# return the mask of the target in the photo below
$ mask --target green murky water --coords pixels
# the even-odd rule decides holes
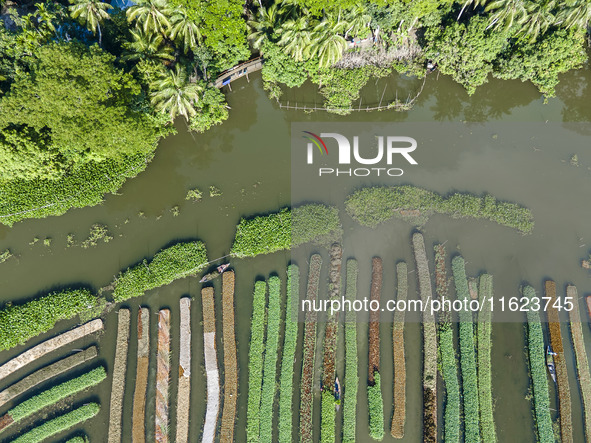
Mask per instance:
[[[587,107],[591,72],[586,70],[564,76],[556,98],[545,105],[531,84],[492,81],[469,98],[459,86],[435,74],[430,76],[412,112],[357,113],[347,117],[282,110],[265,96],[259,77],[236,81],[228,98],[231,108],[229,121],[203,135],[189,134],[182,120],[177,122],[178,134],[163,141],[148,169],[123,187],[119,196],[108,196],[102,206],[69,211],[65,216],[21,222],[12,228],[0,227],[0,251],[9,247],[17,257],[0,265],[0,302],[24,300],[53,288],[85,284],[97,290],[111,282],[115,274],[174,241],[196,238],[206,241],[210,258],[222,257],[228,253],[240,216],[273,211],[290,203],[290,123],[295,122],[398,122],[422,143],[415,155],[420,167],[387,184],[414,184],[443,194],[454,190],[493,194],[500,199],[517,202],[531,208],[537,224],[532,235],[525,236],[492,223],[435,217],[423,227],[427,246],[444,241],[450,253],[461,253],[466,259],[470,276],[486,271],[495,275],[495,294],[515,295],[524,280],[541,290],[544,278],[553,278],[562,291],[566,283],[575,283],[581,296],[590,289],[589,275],[578,265],[591,248],[590,217],[591,156],[587,149],[591,127],[591,109]],[[533,421],[527,399],[528,380],[524,352],[524,331],[521,323],[496,323],[493,328],[493,391],[499,441],[534,441]],[[200,286],[195,279],[184,279],[124,304],[132,309],[132,327],[123,421],[124,435],[130,435],[136,343],[135,336],[138,305],[150,306],[154,315],[162,306],[172,309],[172,374],[177,374],[179,298],[192,295],[193,349],[191,441],[199,438],[205,414],[206,383],[203,364]],[[409,265],[411,294],[417,291],[410,238],[414,227],[401,222],[384,225],[374,231],[356,226],[348,216],[342,215],[345,230],[344,257],[356,257],[360,263],[359,296],[369,296],[372,256],[379,255],[384,261],[383,299],[394,297],[394,267],[397,260],[406,260]],[[239,366],[239,393],[236,441],[245,441],[248,343],[253,281],[276,271],[284,280],[285,268],[291,257],[287,252],[260,258],[230,261],[236,271],[236,320]],[[406,324],[407,382],[407,410],[406,441],[421,441],[422,410],[420,324]],[[390,441],[389,427],[392,411],[392,349],[391,324],[381,324],[381,368],[385,405],[386,441]],[[360,378],[357,427],[359,441],[368,441],[366,380],[367,374],[367,323],[358,323]],[[102,406],[100,416],[82,427],[94,441],[105,441],[110,388],[110,381],[75,399],[75,405],[93,396]],[[112,372],[117,319],[113,312],[105,318],[105,334],[70,345],[65,352],[94,343],[99,345],[101,362]],[[392,77],[365,87],[364,103],[376,102],[386,87],[386,96],[414,94],[423,82]],[[343,206],[343,198],[354,189],[346,183],[333,183],[324,189],[301,187],[302,198]],[[66,236],[73,233],[78,241],[84,239],[93,223],[106,224],[115,239],[92,248],[66,247]],[[581,408],[571,347],[567,347],[576,441],[583,440]],[[313,104],[315,91],[307,87],[287,92],[284,101]],[[308,245],[294,259],[301,265],[303,289],[307,272],[305,258],[316,249]],[[206,196],[198,203],[184,200],[188,189],[198,187]],[[217,309],[218,363],[224,362],[221,338],[221,309]],[[171,430],[175,425],[176,376],[171,379]],[[148,396],[148,435],[153,435],[154,397]],[[58,358],[62,353],[35,363],[28,372]],[[224,195],[208,197],[209,186],[217,186]],[[0,355],[3,362],[23,350],[19,348]],[[320,397],[318,391],[315,405],[317,430],[319,425]],[[155,367],[150,368],[150,392],[154,393]],[[344,361],[341,349],[336,371],[344,373]],[[570,165],[572,155],[578,154],[579,167]],[[0,388],[17,380],[17,376],[2,382]],[[42,244],[46,237],[53,239],[50,248]],[[583,328],[591,345],[591,329]],[[52,334],[31,340],[31,346]],[[151,326],[155,331],[157,319],[153,314]],[[74,323],[62,323],[59,329],[66,329]],[[568,344],[568,327],[564,327],[564,338]],[[41,420],[38,416],[24,427]],[[28,245],[37,236],[41,241]],[[15,435],[17,428],[4,436]]]

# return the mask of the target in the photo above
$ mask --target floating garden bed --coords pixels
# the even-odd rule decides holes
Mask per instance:
[[[534,225],[530,209],[511,203],[499,201],[490,195],[478,196],[465,193],[457,193],[445,196],[420,188],[412,186],[394,186],[392,187],[370,187],[361,189],[348,196],[345,202],[345,207],[348,214],[362,225],[374,227],[395,217],[404,218],[423,225],[431,214],[445,214],[457,218],[467,217],[490,220],[502,225],[514,228],[524,233],[530,233]]]
[[[207,265],[207,254],[205,244],[199,240],[190,242],[178,243],[157,252],[149,263],[147,259],[119,274],[113,283],[113,298],[117,303],[130,298],[141,296],[147,291],[165,285],[169,284],[175,280],[196,274]]]
[[[91,311],[98,306],[98,298],[86,289],[67,290],[51,293],[23,304],[7,306],[0,311],[0,351],[7,350],[24,343],[30,339],[53,328],[58,321],[73,318],[77,315]]]
[[[254,287],[252,320],[251,321],[251,332],[248,365],[248,391],[247,420],[246,433],[248,442],[259,442],[260,421],[261,391],[263,372],[264,342],[266,318],[266,310],[265,312],[267,285],[265,281],[257,281]]]
[[[251,218],[243,218],[237,226],[234,242],[230,253],[237,257],[251,257],[283,250],[288,250],[292,247],[311,242],[326,245],[339,240],[342,235],[342,228],[337,208],[319,204],[308,204],[291,209],[285,208],[277,212]]]
[[[549,280],[545,282],[545,296],[550,298],[547,311],[549,332],[552,350],[556,355],[553,356],[555,366],[559,405],[561,441],[565,443],[573,441],[572,422],[571,399],[568,376],[564,352],[560,323],[559,312],[556,306],[556,286],[554,281]]]
[[[176,427],[176,443],[188,443],[189,439],[190,405],[191,375],[191,297],[182,297],[179,302],[180,308],[180,328],[179,326],[180,338],[179,371],[176,416],[177,420]]]
[[[132,440],[139,443],[145,441],[145,416],[146,394],[148,380],[149,360],[150,338],[149,332],[150,318],[150,312],[149,308],[141,307],[138,313],[137,336],[138,343],[137,352],[137,361],[134,393],[132,419]]]
[[[168,442],[169,436],[169,391],[170,369],[170,310],[166,309],[160,309],[158,316],[158,331],[157,354],[156,388],[155,421],[155,441],[158,443],[164,443]]]
[[[130,310],[121,308],[118,312],[118,322],[116,344],[111,391],[108,433],[108,443],[116,443],[121,441],[122,431],[123,398],[125,389],[125,379],[127,364],[128,345],[130,332]]]
[[[372,438],[376,440],[383,440],[384,434],[383,400],[381,392],[381,380],[379,372],[380,368],[380,338],[379,331],[380,323],[379,319],[380,313],[379,309],[370,311],[369,336],[369,351],[368,396],[369,431]],[[370,297],[371,301],[376,302],[379,306],[382,286],[382,259],[375,256],[372,260],[372,275]]]
[[[207,407],[202,439],[203,443],[213,443],[215,438],[219,408],[220,396],[219,373],[217,363],[217,358],[215,338],[215,318],[214,291],[212,287],[206,287],[201,290],[202,296],[203,318],[204,342],[204,356],[207,381]]]
[[[98,384],[106,378],[106,370],[101,366],[77,377],[50,388],[28,399],[7,411],[7,413],[0,417],[0,432],[12,425],[17,423],[35,414],[43,409],[54,405],[61,400],[74,395],[82,391]]]
[[[437,332],[434,316],[427,309],[423,313],[423,390],[424,405],[423,416],[423,438],[424,442],[437,442]],[[433,299],[433,294],[424,241],[422,234],[415,232],[412,238],[414,254],[418,272],[417,271],[420,295],[423,303],[427,304],[429,299]]]
[[[453,327],[451,314],[446,311],[439,315],[438,330],[439,343],[438,348],[440,365],[446,393],[443,418],[444,426],[443,438],[445,442],[454,443],[460,443],[460,387],[458,377],[458,367],[454,339]],[[446,265],[446,252],[443,245],[438,244],[434,247],[435,253],[435,274],[436,290],[437,294],[440,299],[449,298],[449,294],[448,279]]]
[[[480,417],[481,436],[483,441],[493,443],[497,441],[493,410],[492,387],[492,376],[491,369],[492,365],[491,354],[492,340],[491,342],[492,326],[492,318],[491,305],[489,301],[493,295],[493,279],[492,275],[486,274],[481,274],[479,281],[479,286],[478,291],[482,308],[478,314],[478,321],[476,325],[477,331],[477,352],[478,374],[478,382]]]
[[[100,410],[100,406],[96,403],[88,403],[72,411],[45,422],[41,425],[16,438],[12,443],[39,443],[59,433],[67,430],[92,418],[98,414]]]
[[[12,374],[20,370],[27,365],[40,358],[54,351],[79,339],[87,336],[93,333],[103,329],[103,322],[99,318],[85,324],[63,333],[39,344],[27,350],[0,366],[0,381]]]
[[[97,356],[97,350],[96,346],[91,346],[83,351],[75,353],[69,356],[36,371],[14,384],[8,387],[0,393],[0,408],[9,402],[20,396],[44,382],[65,373]]]
[[[398,310],[394,312],[393,331],[393,358],[394,388],[393,397],[394,409],[391,426],[391,436],[398,439],[404,438],[404,433],[406,418],[406,366],[404,337],[405,315],[405,310]],[[406,262],[399,262],[396,266],[397,290],[397,300],[406,301],[408,296],[408,274]]]
[[[238,390],[238,369],[235,330],[234,313],[234,298],[235,276],[234,271],[226,271],[222,276],[222,302],[224,361],[224,401],[221,421],[220,442],[225,443],[232,443],[234,440],[234,432],[236,409],[236,405]],[[187,413],[187,430],[189,417]]]
[[[335,394],[334,389],[336,373],[335,368],[337,346],[338,330],[338,314],[332,314],[329,312],[325,327],[324,344],[322,388],[323,388],[322,403],[321,428],[321,441],[326,442],[334,442],[335,434]],[[342,263],[342,248],[340,244],[334,243],[329,250],[330,261],[329,266],[329,273],[328,296],[329,300],[339,300],[340,292],[341,269]]]
[[[346,322],[344,326],[345,332],[345,374],[343,387],[343,443],[353,443],[356,439],[357,400],[358,386],[359,382],[358,369],[357,338],[357,327],[356,314],[353,310],[346,312]],[[349,259],[346,265],[346,299],[353,303],[357,297],[357,288],[358,266],[357,260]]]
[[[480,417],[478,385],[478,376],[476,362],[476,356],[474,338],[473,320],[471,311],[467,310],[463,310],[459,312],[459,334],[460,364],[462,380],[465,438],[466,441],[479,441],[480,435],[479,423]],[[465,270],[465,260],[460,256],[455,256],[452,261],[452,269],[456,290],[457,299],[462,301],[470,299],[469,290]]]
[[[578,293],[575,286],[569,285],[566,290],[567,297],[569,297],[573,304],[573,309],[569,311],[571,336],[577,365],[577,377],[581,394],[584,417],[584,430],[587,441],[591,441],[591,377],[584,339],[580,314]]]
[[[316,337],[316,313],[312,311],[307,311],[305,315],[304,343],[303,350],[300,407],[300,443],[311,443],[313,439],[312,425],[313,421],[313,396],[314,368]],[[321,255],[313,254],[310,260],[307,289],[307,299],[313,303],[318,297],[318,292],[320,272],[322,262]]]
[[[292,408],[293,404],[293,386],[295,355],[297,345],[299,326],[297,319],[294,321],[292,317],[292,302],[295,296],[296,304],[299,297],[299,269],[296,265],[292,264],[287,267],[287,276],[285,313],[285,331],[280,375],[279,398],[279,412],[278,429],[279,435],[278,439],[280,443],[288,443],[292,442],[293,418]]]
[[[274,402],[276,391],[277,365],[279,338],[281,326],[281,283],[279,277],[275,276],[271,276],[268,281],[269,291],[269,299],[267,317],[267,330],[265,346],[265,353],[263,371],[263,381],[261,393],[261,404],[260,441],[273,441],[273,435]]]
[[[533,409],[538,439],[541,443],[554,443],[555,439],[552,420],[550,413],[550,407],[549,390],[546,363],[546,350],[544,344],[544,334],[538,311],[530,308],[527,312],[527,348],[534,407]],[[532,286],[525,286],[522,290],[523,296],[530,300],[536,296],[535,291]]]

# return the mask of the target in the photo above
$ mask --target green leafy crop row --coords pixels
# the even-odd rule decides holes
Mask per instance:
[[[326,245],[342,236],[342,228],[339,218],[338,209],[320,204],[309,204],[291,209],[285,208],[278,212],[247,219],[243,218],[237,227],[235,239],[230,253],[237,257],[251,257],[283,250],[287,250],[305,243],[312,242]]]
[[[471,311],[462,311],[458,314],[460,318],[459,329],[460,363],[462,378],[463,397],[464,401],[465,435],[465,441],[478,442],[480,437],[479,424],[479,407],[478,384],[472,315]],[[469,300],[469,292],[465,269],[465,264],[464,259],[460,256],[456,256],[452,261],[452,270],[455,281],[457,300]]]
[[[207,264],[207,255],[204,243],[199,241],[179,243],[159,251],[148,264],[147,259],[119,274],[114,283],[113,298],[118,302],[143,295],[145,291],[168,284],[177,279],[186,277],[196,273]]]
[[[488,300],[493,296],[493,279],[491,275],[487,274],[480,275],[479,286],[479,295],[483,308],[478,315],[477,331],[478,363],[478,381],[480,416],[480,425],[483,441],[494,443],[497,441],[493,411],[491,368],[491,350],[492,314]]]
[[[52,405],[65,398],[98,384],[105,379],[107,375],[105,369],[101,366],[84,374],[53,387],[34,396],[11,409],[6,413],[13,419],[13,423],[17,423],[22,420],[34,414],[44,408]]]
[[[345,332],[345,375],[343,387],[343,442],[348,443],[355,442],[357,406],[357,396],[359,380],[358,373],[357,334],[357,325],[355,312],[346,312],[346,322],[344,326]],[[352,302],[357,299],[357,286],[358,266],[357,261],[353,259],[348,259],[346,266],[346,299]]]
[[[84,405],[79,408],[46,422],[39,426],[13,440],[13,443],[39,443],[56,434],[64,431],[97,415],[101,407],[96,403],[90,403]]]
[[[279,399],[279,442],[284,443],[288,443],[292,441],[292,419],[293,385],[295,354],[297,345],[299,322],[292,319],[292,297],[294,297],[297,304],[299,292],[299,268],[293,264],[288,266],[287,273],[287,291],[285,309],[286,314],[285,319],[285,332],[280,376]]]
[[[272,441],[274,409],[273,407],[277,385],[276,382],[277,369],[278,348],[281,320],[281,284],[280,279],[276,276],[271,276],[268,281],[269,289],[269,300],[267,318],[267,335],[265,345],[265,352],[263,372],[263,381],[261,393],[260,424],[260,441]]]
[[[384,436],[384,419],[383,400],[381,390],[381,381],[379,372],[374,372],[374,385],[368,385],[367,391],[368,393],[368,401],[369,409],[368,407],[369,419],[369,432],[371,437],[376,440],[382,440]]]
[[[530,371],[530,375],[533,389],[534,415],[537,428],[538,441],[544,443],[553,443],[555,439],[550,411],[549,389],[547,376],[546,363],[546,354],[544,344],[544,334],[538,311],[530,308],[527,312],[527,326],[528,352]],[[531,286],[526,286],[522,289],[524,297],[531,299],[536,296],[535,291]]]
[[[0,350],[6,350],[23,343],[35,336],[52,329],[59,320],[70,319],[77,315],[97,307],[98,300],[91,292],[85,289],[69,290],[55,292],[30,301],[20,305],[9,305],[0,311]]]
[[[267,284],[263,281],[256,281],[254,289],[250,344],[248,364],[248,396],[246,433],[248,442],[259,442],[261,395],[261,390],[263,375],[263,356],[265,348],[264,341],[266,318],[265,311]]]
[[[417,220],[424,220],[431,214],[435,213],[446,214],[456,218],[470,217],[478,219],[486,219],[502,225],[514,228],[524,233],[529,233],[533,228],[532,214],[528,209],[512,203],[498,201],[491,195],[478,196],[464,193],[457,193],[446,196],[442,196],[434,192],[412,186],[396,186],[392,187],[372,187],[360,189],[347,197],[345,204],[347,213],[362,225],[373,227],[394,217],[407,217],[399,211],[419,211]]]
[[[331,390],[325,390],[322,392],[321,403],[321,419],[320,442],[323,443],[334,443],[335,441],[335,400],[334,396]]]

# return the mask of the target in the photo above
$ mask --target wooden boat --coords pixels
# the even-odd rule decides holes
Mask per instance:
[[[228,262],[227,264],[223,264],[219,266],[213,271],[203,276],[203,277],[199,282],[201,283],[208,282],[216,278],[222,274],[230,265]]]
[[[335,401],[335,406],[337,411],[339,410],[340,406],[341,389],[340,384],[338,377],[335,377],[334,393]]]
[[[554,383],[556,383],[556,377],[555,366],[553,356],[558,354],[552,351],[550,346],[547,346],[546,363],[547,363],[548,371]]]

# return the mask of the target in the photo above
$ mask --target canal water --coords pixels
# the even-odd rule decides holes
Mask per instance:
[[[336,205],[341,211],[344,233],[344,257],[359,260],[359,297],[369,296],[372,256],[382,256],[384,265],[383,299],[395,297],[395,262],[405,260],[409,266],[410,296],[416,295],[417,285],[410,238],[416,227],[401,221],[388,222],[373,230],[358,225],[344,212],[344,198],[361,184],[411,184],[444,194],[454,191],[487,194],[531,208],[536,225],[532,234],[526,236],[491,222],[435,216],[420,229],[425,236],[429,261],[433,264],[432,244],[445,242],[449,254],[463,254],[471,277],[486,271],[494,275],[495,295],[516,296],[522,283],[530,283],[540,293],[545,279],[554,279],[561,295],[567,283],[577,284],[580,297],[591,290],[588,272],[579,266],[591,249],[589,191],[591,183],[591,155],[588,150],[591,110],[588,106],[591,71],[587,69],[562,76],[557,97],[546,104],[530,83],[492,80],[470,97],[447,77],[431,74],[411,111],[358,112],[345,116],[286,110],[266,97],[259,75],[233,83],[227,100],[231,108],[229,121],[203,134],[191,134],[183,120],[175,122],[179,133],[162,141],[148,170],[126,183],[118,195],[110,195],[97,207],[71,210],[63,216],[21,222],[10,228],[0,226],[0,251],[9,248],[16,256],[0,265],[0,303],[24,301],[51,290],[80,285],[96,290],[109,284],[117,273],[176,241],[196,238],[206,242],[210,260],[228,255],[240,217],[270,212],[291,204],[290,128],[292,123],[387,123],[416,137],[421,143],[415,154],[419,166],[396,179],[370,179],[321,187],[302,182],[297,199]],[[493,325],[493,393],[499,441],[535,441],[525,350],[524,319],[519,313]],[[122,304],[133,311],[123,421],[124,435],[130,435],[135,366],[137,314],[139,305],[152,308],[152,330],[156,331],[158,309],[166,307],[172,310],[172,374],[177,374],[179,343],[179,298],[192,295],[193,357],[190,440],[198,440],[205,416],[206,381],[204,372],[200,288],[196,278],[187,278]],[[245,441],[249,337],[253,282],[276,272],[284,282],[286,265],[292,260],[300,265],[303,292],[307,275],[307,256],[319,251],[328,264],[327,252],[310,244],[293,253],[283,252],[253,259],[229,260],[236,271],[236,318],[239,370],[239,391],[236,441]],[[405,333],[407,364],[407,416],[405,442],[422,441],[421,327],[416,321],[407,323]],[[367,318],[361,315],[358,323],[359,385],[357,429],[358,441],[369,441],[367,419]],[[381,326],[381,366],[386,432],[385,441],[393,441],[389,435],[393,390],[391,325],[384,316]],[[363,103],[377,102],[385,89],[386,98],[413,96],[421,87],[422,81],[393,76],[365,86]],[[117,318],[114,310],[105,316],[105,333],[73,344],[66,351],[97,343],[101,361],[112,374]],[[110,393],[110,379],[74,402],[95,398],[103,405],[99,416],[82,427],[94,441],[104,441]],[[583,441],[582,415],[571,345],[566,347],[573,407],[574,440]],[[85,249],[79,246],[96,222],[107,226],[113,240]],[[287,91],[281,101],[313,104],[318,99],[315,85]],[[149,375],[147,434],[153,436],[155,364]],[[223,363],[221,303],[216,304],[218,363]],[[171,429],[175,429],[176,376],[171,377]],[[201,202],[185,200],[188,190],[196,188],[204,192]],[[344,372],[343,334],[341,330],[338,373]],[[320,394],[316,390],[315,433],[319,430]],[[591,333],[582,303],[588,349],[591,353]],[[24,350],[20,347],[0,354],[2,362]],[[58,358],[56,354],[33,364],[30,371]],[[222,195],[210,197],[209,186],[217,187]],[[569,327],[563,324],[564,343],[569,343]],[[52,333],[30,340],[27,347],[43,340]],[[74,235],[75,245],[67,248],[67,235]],[[75,322],[61,322],[59,330],[73,326]],[[16,380],[18,376],[2,382],[0,389]],[[156,347],[156,335],[152,335],[152,358]],[[295,399],[299,399],[299,383],[294,384]],[[221,281],[215,281],[216,294],[220,295]],[[326,265],[320,281],[328,281]],[[315,367],[320,370],[320,353]],[[38,417],[24,426],[39,422]]]

